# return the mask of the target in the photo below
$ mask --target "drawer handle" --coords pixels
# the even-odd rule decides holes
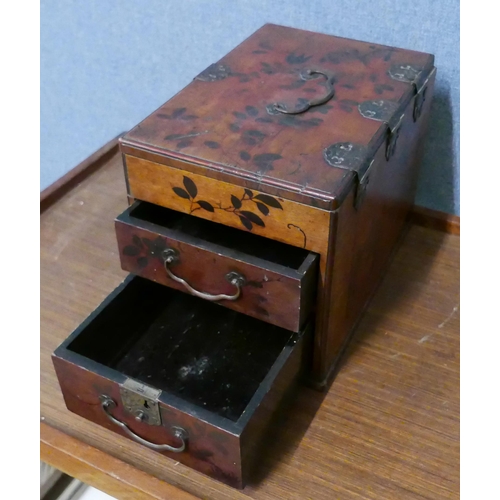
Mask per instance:
[[[245,277],[242,275],[233,271],[226,274],[225,279],[230,283],[236,287],[236,291],[234,295],[219,294],[217,295],[210,294],[196,290],[188,283],[183,279],[177,276],[170,270],[169,265],[173,264],[179,260],[179,256],[177,250],[169,248],[163,251],[164,267],[169,277],[175,281],[181,284],[192,294],[205,300],[214,301],[226,300],[233,301],[237,300],[240,296],[242,287],[245,283]]]
[[[175,447],[165,444],[162,445],[153,443],[142,438],[136,434],[124,423],[117,419],[111,414],[111,410],[117,406],[116,402],[108,396],[101,396],[101,404],[104,411],[109,420],[120,427],[133,439],[137,442],[157,451],[167,451],[179,453],[184,451],[186,447],[187,433],[183,428],[173,426],[172,429],[174,436],[181,441],[181,445],[179,447]]]

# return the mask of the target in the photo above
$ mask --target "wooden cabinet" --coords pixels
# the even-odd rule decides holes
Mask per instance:
[[[233,486],[243,487],[260,438],[274,413],[302,373],[317,389],[326,387],[355,326],[383,276],[412,205],[435,78],[434,56],[267,24],[230,53],[197,76],[193,82],[120,139],[130,207],[115,220],[121,267],[133,274],[55,353],[54,361],[67,406],[79,414]]]

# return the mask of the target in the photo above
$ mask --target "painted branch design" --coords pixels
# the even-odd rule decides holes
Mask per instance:
[[[265,227],[265,223],[262,217],[247,208],[255,208],[264,216],[269,216],[271,209],[278,209],[283,210],[281,203],[274,197],[264,194],[254,194],[250,189],[244,189],[243,194],[239,197],[233,194],[230,195],[230,205],[224,206],[219,202],[216,204],[198,198],[198,190],[196,185],[193,180],[186,176],[183,176],[183,187],[173,187],[172,189],[177,196],[190,202],[189,215],[198,210],[203,210],[214,213],[217,209],[232,213],[239,218],[240,223],[251,232],[254,226]],[[274,157],[266,159],[273,162]]]

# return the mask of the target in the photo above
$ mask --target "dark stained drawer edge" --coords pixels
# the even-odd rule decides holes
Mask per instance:
[[[175,262],[169,266],[169,270],[197,290],[212,295],[222,294],[231,295],[235,293],[236,287],[226,277],[235,273],[244,278],[240,296],[235,300],[219,300],[219,304],[242,313],[295,332],[300,331],[308,320],[314,307],[319,256],[315,253],[230,227],[138,200],[115,219],[115,227],[122,269],[126,271],[187,293],[186,286],[173,279],[165,269],[164,254],[167,248],[174,252]]]
[[[137,201],[116,218],[116,221],[136,227],[141,227],[153,233],[158,233],[166,237],[172,235],[180,237],[186,242],[194,246],[201,247],[209,250],[216,254],[220,254],[235,259],[241,259],[244,257],[245,262],[271,271],[277,271],[284,275],[295,278],[297,274],[302,275],[310,268],[312,263],[318,258],[316,253],[311,252],[260,236],[245,232],[228,226],[224,226],[224,230],[240,235],[247,235],[251,238],[261,240],[264,245],[275,245],[281,247],[284,251],[288,248],[290,252],[303,253],[303,260],[298,269],[294,270],[287,266],[264,258],[257,257],[248,252],[236,250],[230,247],[208,241],[204,239],[187,234],[180,229],[172,228],[167,228],[160,224],[148,221],[142,218],[137,218],[133,216],[133,212],[140,207],[147,205],[151,206],[149,202]],[[193,217],[193,222],[197,223],[201,226],[209,224],[220,226],[218,223]],[[166,212],[170,212],[174,213],[175,211],[164,207],[154,206],[154,209]],[[178,212],[179,216],[192,217]]]
[[[163,415],[168,415],[171,409],[173,415],[185,414],[191,421],[195,420],[197,429],[201,426],[207,435],[226,435],[221,444],[232,448],[226,455],[233,458],[226,468],[211,464],[211,459],[228,460],[225,456],[215,457],[198,452],[194,458],[190,456],[189,439],[185,453],[161,452],[166,455],[189,466],[235,487],[242,488],[247,481],[254,461],[261,446],[259,440],[263,435],[270,420],[286,395],[290,393],[296,386],[304,366],[307,347],[311,339],[311,325],[302,333],[290,333],[290,337],[253,395],[240,417],[235,421],[222,417],[166,391],[162,391],[158,399]],[[125,374],[71,350],[67,349],[103,311],[108,308],[133,280],[146,281],[139,277],[128,276],[102,303],[54,352],[53,361],[61,386],[68,384],[74,388],[74,382],[68,382],[68,376],[79,378],[78,384],[84,376],[95,382],[90,390],[89,394],[104,381],[104,385],[110,385],[116,395],[118,389],[128,378]],[[83,401],[67,387],[63,392],[66,403],[71,410],[90,420],[95,419],[97,423],[122,435],[126,435],[121,429],[108,422],[99,411],[95,401]],[[75,409],[75,402],[84,409]],[[175,295],[180,292],[172,291]]]

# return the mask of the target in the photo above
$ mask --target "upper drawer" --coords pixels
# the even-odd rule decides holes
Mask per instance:
[[[116,219],[116,230],[122,269],[154,281],[195,295],[292,331],[298,332],[307,319],[314,304],[318,256],[308,251],[175,211],[144,202],[136,202]]]

